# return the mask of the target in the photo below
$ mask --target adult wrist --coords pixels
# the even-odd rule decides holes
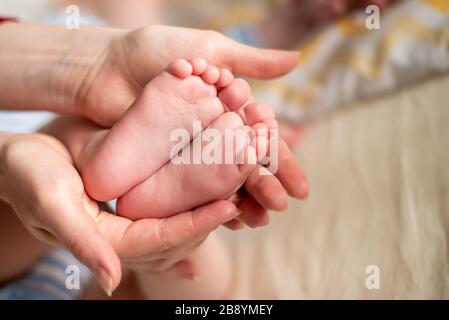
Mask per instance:
[[[68,114],[84,115],[82,109],[77,103],[79,95],[88,87],[87,83],[93,78],[97,68],[101,67],[101,60],[106,53],[107,47],[113,32],[109,29],[85,26],[78,30],[70,30],[62,26],[50,26],[13,23],[7,23],[0,26],[0,68],[2,72],[0,79],[0,109],[12,109],[45,110]]]

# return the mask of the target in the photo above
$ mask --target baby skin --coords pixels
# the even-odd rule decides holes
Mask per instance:
[[[163,72],[146,85],[142,94],[117,123],[109,130],[102,130],[87,121],[75,118],[62,119],[50,128],[50,133],[56,136],[68,147],[81,174],[86,190],[91,197],[99,201],[105,201],[117,198],[117,213],[132,220],[147,218],[162,218],[192,209],[215,200],[226,199],[240,188],[248,176],[257,167],[257,160],[265,155],[267,148],[257,147],[268,143],[262,135],[256,142],[256,133],[268,128],[261,122],[250,127],[246,126],[237,112],[246,104],[250,96],[250,88],[244,80],[235,78],[229,71],[208,65],[205,60],[199,59],[188,61],[180,59],[175,61]],[[201,128],[206,128],[202,134],[204,137],[211,129],[222,134],[232,131],[235,140],[244,141],[240,146],[233,144],[232,162],[205,164],[177,164],[171,161],[171,151],[176,144],[179,148],[179,142],[169,138],[174,130],[185,129],[194,140],[190,145],[190,139],[182,146],[192,156],[194,143],[199,143],[201,151],[207,146],[193,136],[193,121],[201,123]],[[258,105],[254,103],[248,106],[245,117],[258,116]],[[226,153],[230,150],[223,150],[223,159]]]
[[[109,130],[102,129],[87,120],[74,117],[60,117],[41,131],[57,137],[67,146],[82,177],[87,191],[94,199],[101,201],[118,198],[117,207],[118,214],[130,219],[155,218],[170,216],[215,200],[228,198],[261,166],[254,162],[266,153],[261,146],[269,143],[260,138],[254,143],[255,131],[276,125],[274,115],[269,106],[256,103],[247,104],[250,97],[249,85],[243,80],[234,78],[230,72],[210,66],[201,58],[190,61],[176,60],[163,72],[146,85],[142,94],[117,123]],[[159,299],[166,298],[217,299],[230,298],[233,284],[233,269],[227,248],[212,234],[206,239],[199,239],[201,245],[186,259],[195,265],[196,281],[168,277],[157,273],[135,272],[136,280],[145,298]],[[199,121],[204,129],[202,136],[214,128],[221,133],[229,129],[237,136],[247,137],[241,149],[234,149],[233,160],[244,160],[229,164],[175,164],[171,159],[171,149],[180,141],[170,141],[170,135],[173,130],[183,128],[193,134],[192,121]],[[185,150],[193,149],[197,138],[185,142]],[[206,147],[199,141],[202,151]]]

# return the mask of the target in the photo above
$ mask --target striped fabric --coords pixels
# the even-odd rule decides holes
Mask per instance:
[[[78,299],[86,288],[91,278],[91,272],[67,251],[60,249],[56,249],[42,257],[38,263],[21,278],[1,288],[0,289],[0,300],[71,300]],[[71,285],[67,287],[66,282],[69,276],[73,275],[74,270],[79,271],[79,287]]]

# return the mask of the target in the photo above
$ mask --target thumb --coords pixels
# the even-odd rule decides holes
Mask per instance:
[[[249,46],[230,40],[223,51],[223,58],[228,68],[230,68],[232,72],[243,76],[260,79],[269,79],[278,77],[286,74],[293,70],[297,66],[299,58],[299,51],[290,51],[267,49],[262,49]]]
[[[68,200],[63,208],[58,208],[58,214],[52,216],[56,218],[49,222],[52,224],[51,229],[60,242],[77,258],[89,268],[95,275],[105,292],[110,296],[120,283],[121,277],[121,267],[119,258],[112,246],[109,242],[102,237],[93,217],[96,217],[99,213],[98,204],[90,199],[84,194],[82,204],[78,202],[70,204]]]
[[[113,244],[120,256],[125,257],[129,260],[133,258],[137,258],[157,254],[162,250],[167,250],[174,247],[181,246],[192,242],[196,242],[199,238],[204,237],[222,224],[234,219],[241,212],[229,201],[221,200],[216,202],[194,209],[196,210],[181,213],[171,217],[162,219],[144,219],[132,222],[125,218],[101,212],[98,219],[99,223],[98,226],[104,236]]]

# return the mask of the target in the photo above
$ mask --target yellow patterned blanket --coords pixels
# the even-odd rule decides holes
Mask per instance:
[[[411,0],[403,1],[386,12],[381,13],[379,30],[368,30],[365,25],[367,14],[362,12],[351,15],[339,21],[299,48],[301,55],[300,65],[288,76],[269,83],[253,82],[257,98],[273,104],[281,116],[300,122],[329,110],[355,102],[361,99],[370,98],[390,92],[424,79],[449,71],[449,0]]]
[[[366,21],[369,16],[364,10],[348,15],[320,32],[309,41],[297,47],[301,54],[300,64],[291,74],[278,80],[267,82],[252,81],[253,90],[257,99],[272,104],[280,116],[297,122],[301,122],[331,110],[368,98],[376,97],[430,77],[449,71],[449,0],[404,0],[398,2],[395,6],[380,14],[380,30],[371,30],[366,27]],[[183,18],[178,17],[174,20],[179,24],[197,27],[206,27],[222,31],[242,42],[254,45],[258,42],[251,38],[257,35],[257,23],[267,15],[270,1],[204,1],[207,6],[197,6],[178,0],[178,6],[181,2],[189,10],[181,10]]]

